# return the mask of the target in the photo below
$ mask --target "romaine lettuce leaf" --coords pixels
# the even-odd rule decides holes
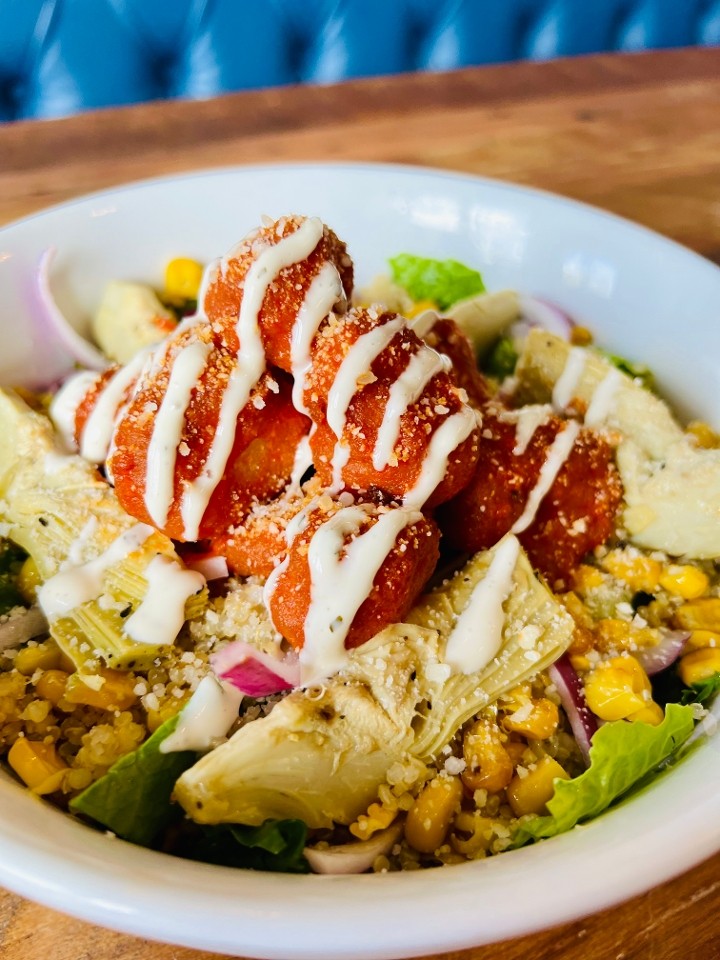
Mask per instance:
[[[404,253],[389,260],[393,281],[405,289],[415,301],[429,300],[437,304],[440,310],[445,310],[458,301],[485,292],[485,286],[480,273],[452,259],[444,260],[426,258]]]
[[[670,756],[690,735],[694,726],[692,707],[675,704],[668,704],[664,721],[657,726],[620,720],[604,724],[594,735],[590,752],[590,767],[578,777],[568,781],[556,780],[554,795],[547,804],[549,816],[535,816],[520,824],[513,837],[513,846],[520,846],[532,840],[554,836],[598,815],[624,794],[647,774]]]
[[[176,779],[197,760],[196,753],[188,751],[160,753],[160,743],[176,728],[179,714],[165,722],[136,750],[117,761],[106,774],[69,802],[71,811],[88,817],[115,833],[118,837],[148,847],[170,823],[182,814],[181,807],[171,804],[170,798]]]
[[[682,695],[681,703],[685,704],[698,703],[704,706],[708,705],[715,697],[720,690],[720,673],[716,673],[708,678],[684,689]]]
[[[181,857],[220,865],[274,872],[309,873],[309,865],[303,854],[308,832],[307,826],[299,819],[278,820],[269,819],[257,827],[233,824],[205,825],[186,824],[185,834],[179,837],[177,842],[170,852]]]

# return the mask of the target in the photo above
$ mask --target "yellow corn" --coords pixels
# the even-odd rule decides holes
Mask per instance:
[[[687,651],[705,648],[713,648],[720,647],[720,633],[708,630],[692,630],[686,644]]]
[[[377,832],[386,828],[393,822],[397,815],[398,810],[391,810],[379,803],[373,803],[369,807],[366,815],[360,815],[356,821],[349,826],[349,832],[354,836],[362,840],[367,839]]]
[[[503,727],[508,731],[520,734],[529,738],[541,740],[552,736],[556,731],[559,721],[559,714],[557,706],[551,701],[545,698],[530,701],[530,712],[521,708],[503,719]]]
[[[664,720],[664,713],[661,707],[653,701],[649,701],[643,708],[627,716],[627,720],[633,722],[643,722],[652,725],[658,725]]]
[[[516,816],[522,816],[526,814],[534,814],[542,812],[554,793],[556,778],[570,779],[569,775],[557,761],[549,756],[545,756],[531,769],[523,776],[516,775],[507,788],[507,799]]]
[[[35,684],[35,689],[38,695],[44,699],[57,706],[60,700],[64,697],[69,674],[64,671],[57,669],[47,670],[40,676]]]
[[[52,793],[59,789],[68,768],[58,755],[54,745],[38,741],[31,741],[23,737],[15,741],[8,754],[8,763],[14,771],[32,791],[39,795]]]
[[[406,313],[406,318],[411,319],[427,310],[438,310],[438,304],[430,300],[422,300],[413,304]]]
[[[85,676],[79,673],[74,673],[68,678],[64,698],[70,704],[81,704],[106,710],[125,710],[137,701],[137,694],[133,691],[137,681],[133,674],[104,668],[97,675]]]
[[[42,581],[36,564],[32,557],[28,557],[23,563],[18,576],[17,585],[23,597],[28,603],[32,603],[36,598],[37,588],[41,585]]]
[[[504,744],[504,748],[510,758],[513,768],[522,763],[525,752],[528,750],[528,744],[524,741],[510,741]]]
[[[709,579],[703,571],[690,565],[669,565],[660,577],[658,584],[670,593],[681,597],[686,600],[693,600],[705,593],[709,585]]]
[[[46,670],[60,668],[63,657],[61,650],[54,640],[48,640],[41,643],[27,646],[19,650],[14,661],[14,667],[25,676],[31,676],[39,669]]]
[[[445,839],[453,817],[458,810],[463,790],[459,778],[440,775],[429,782],[424,788],[407,814],[404,831],[406,840],[410,846],[422,853],[433,853],[441,846]]]
[[[691,630],[707,630],[720,633],[720,598],[704,598],[693,600],[685,603],[676,610],[674,618],[675,623],[678,627]]]
[[[513,763],[503,744],[503,737],[497,725],[493,721],[478,720],[465,735],[463,743],[463,755],[467,766],[462,775],[462,782],[472,791],[484,789],[491,793],[501,790],[509,783],[513,773]]]
[[[587,328],[581,325],[577,325],[572,327],[570,335],[570,340],[573,345],[580,346],[589,346],[593,341],[593,333]]]
[[[650,702],[650,683],[640,663],[632,656],[614,657],[598,665],[585,679],[585,695],[589,707],[600,718],[607,721],[624,719],[641,710]]]
[[[687,432],[691,434],[698,446],[708,449],[715,449],[720,447],[720,435],[716,432],[706,423],[699,421],[692,421],[687,428]]]
[[[679,660],[679,671],[681,679],[686,686],[697,684],[711,677],[720,672],[720,649],[710,648],[709,647],[696,650],[686,654]]]
[[[616,578],[626,583],[635,591],[642,590],[650,592],[657,588],[663,569],[661,562],[641,555],[631,555],[624,551],[615,550],[607,554],[601,562],[603,567]]]
[[[655,647],[659,641],[659,636],[656,630],[646,627],[636,627],[624,620],[613,618],[598,620],[596,628],[596,648],[606,651],[621,650],[633,650],[638,648]]]
[[[187,258],[177,258],[170,261],[167,265],[165,273],[165,293],[168,298],[184,300],[197,298],[198,293],[203,273],[203,266],[195,260]]]
[[[471,859],[479,857],[489,849],[493,834],[493,820],[476,812],[463,811],[456,816],[453,825],[453,831],[450,838],[450,842],[455,851]]]
[[[601,571],[595,567],[585,564],[581,564],[574,573],[572,579],[573,588],[583,595],[590,590],[602,587],[605,579]]]

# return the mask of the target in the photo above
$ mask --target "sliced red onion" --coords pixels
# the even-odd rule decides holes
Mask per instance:
[[[585,761],[589,766],[589,751],[592,738],[598,727],[598,720],[587,705],[582,682],[565,653],[560,659],[550,666],[548,671],[550,678],[556,687],[563,707],[567,715],[574,735]]]
[[[653,676],[670,666],[678,659],[690,637],[690,632],[661,628],[658,632],[660,636],[659,644],[651,647],[643,647],[633,651],[633,654],[643,667],[648,676]]]
[[[198,572],[208,581],[226,578],[230,575],[226,559],[220,556],[199,554],[194,556],[192,553],[188,553],[183,558],[186,568]]]
[[[17,607],[7,615],[0,619],[0,651],[15,647],[47,632],[48,628],[47,620],[39,607],[33,606],[27,609]]]
[[[387,828],[365,841],[332,846],[322,849],[306,847],[303,852],[313,871],[319,874],[359,874],[371,869],[377,857],[387,855],[399,840],[402,833],[403,823],[396,821]]]
[[[49,277],[50,265],[56,251],[51,247],[44,251],[40,258],[36,278],[37,290],[40,309],[36,317],[38,332],[43,335],[43,339],[48,338],[62,347],[82,367],[99,371],[105,370],[109,365],[109,361],[101,352],[78,333],[61,312],[56,303],[50,290]]]
[[[296,657],[287,656],[283,659],[274,658],[243,641],[234,641],[210,657],[211,668],[219,678],[233,684],[238,690],[251,697],[267,696],[294,688],[300,684],[300,673],[299,662]]]
[[[522,319],[519,324],[525,323],[528,327],[542,328],[565,340],[569,340],[572,330],[575,326],[575,322],[567,313],[554,303],[534,296],[521,295],[519,299]]]

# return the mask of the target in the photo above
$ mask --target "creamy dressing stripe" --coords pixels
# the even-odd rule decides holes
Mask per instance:
[[[208,357],[212,350],[212,344],[196,341],[185,346],[174,359],[166,392],[156,416],[147,453],[147,468],[144,501],[153,523],[160,528],[164,527],[174,496],[174,479],[177,456],[186,422],[186,415],[192,394],[207,364]]]
[[[556,435],[541,468],[537,482],[531,491],[522,514],[513,525],[510,532],[514,534],[522,533],[532,524],[542,501],[551,488],[557,476],[570,454],[580,431],[580,425],[575,421],[568,421],[564,429]]]
[[[388,464],[399,436],[402,417],[409,407],[419,399],[430,380],[436,375],[448,369],[445,360],[440,354],[422,343],[403,371],[390,388],[388,400],[373,451],[373,467],[380,472]]]
[[[446,645],[445,661],[458,672],[470,674],[480,671],[497,655],[501,647],[505,620],[503,605],[510,595],[514,584],[513,574],[520,554],[520,544],[516,537],[508,534],[495,549],[495,554],[485,575],[474,588],[466,606],[455,622]]]
[[[594,392],[584,418],[585,425],[596,426],[602,424],[610,415],[617,390],[622,380],[622,376],[618,368],[613,368],[606,375],[596,388]]]
[[[292,391],[292,397],[295,408],[303,413],[308,413],[303,401],[305,379],[312,365],[310,350],[312,342],[321,324],[336,304],[344,300],[344,293],[340,276],[334,264],[326,261],[312,282],[303,301],[292,329],[291,338],[291,370],[294,380]]]
[[[472,432],[479,424],[479,414],[469,407],[465,406],[446,419],[433,433],[424,458],[418,478],[414,485],[404,498],[405,506],[418,508],[422,507],[443,479],[446,473],[450,455]]]
[[[345,640],[357,612],[371,592],[375,576],[391,551],[400,532],[406,527],[422,519],[419,511],[397,507],[379,516],[375,523],[363,533],[358,532],[373,512],[371,505],[356,505],[341,509],[316,531],[309,544],[308,557],[311,579],[311,599],[304,626],[305,642],[300,654],[301,680],[303,684],[318,682],[342,668],[348,657]],[[348,537],[354,537],[346,547],[345,542]]]
[[[144,573],[147,583],[147,588],[142,601],[133,614],[125,621],[124,628],[126,634],[136,642],[168,647],[173,644],[185,620],[185,606],[188,599],[202,589],[206,581],[200,573],[182,568],[178,562],[164,555],[157,555],[148,565]]]

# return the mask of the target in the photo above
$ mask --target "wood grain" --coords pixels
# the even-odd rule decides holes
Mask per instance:
[[[87,192],[138,179],[233,164],[324,160],[387,161],[428,166],[498,177],[555,191],[630,217],[720,262],[720,50],[706,49],[580,59],[368,80],[327,87],[288,88],[232,95],[205,102],[167,102],[88,114],[59,121],[21,122],[0,126],[0,224]],[[576,922],[499,945],[443,955],[446,960],[712,960],[720,955],[720,854],[685,875],[616,908]],[[145,941],[97,928],[0,891],[0,959],[18,960],[210,960],[210,954]]]

